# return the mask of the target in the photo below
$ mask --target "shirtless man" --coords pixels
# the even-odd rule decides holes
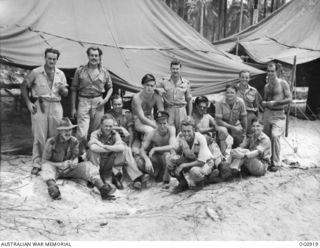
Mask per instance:
[[[174,126],[169,126],[168,124],[169,114],[164,111],[158,111],[155,116],[157,127],[156,129],[149,133],[144,137],[140,153],[141,156],[145,163],[138,163],[138,165],[142,171],[145,171],[150,174],[154,175],[157,181],[163,180],[163,184],[169,184],[170,180],[166,165],[166,158],[170,155],[170,151],[174,148],[176,138],[176,134]],[[149,149],[149,156],[146,154]]]
[[[156,106],[158,111],[164,110],[163,102],[162,101],[161,96],[155,93],[156,81],[153,75],[147,73],[142,79],[143,90],[133,96],[132,104],[132,108],[134,123],[135,130],[143,134],[146,134],[152,131],[157,127],[155,122],[153,119],[153,107]]]
[[[284,109],[292,100],[292,95],[290,91],[288,83],[284,80],[277,77],[276,64],[272,62],[267,65],[267,75],[268,81],[264,88],[264,97],[261,105],[265,108],[263,117],[264,125],[264,132],[271,138],[272,152],[271,165],[269,169],[271,171],[276,171],[281,164],[280,157],[280,138],[283,134],[285,129],[285,124],[286,118],[285,114]]]
[[[230,149],[232,145],[232,137],[225,131],[218,126],[217,125],[214,118],[210,114],[206,113],[209,106],[209,99],[204,96],[198,96],[195,100],[195,107],[193,110],[192,117],[195,122],[196,127],[198,132],[199,132],[205,136],[207,140],[208,146],[215,159],[215,165],[219,165],[223,157],[220,149],[217,143],[217,138],[221,142],[229,142]],[[218,136],[216,138],[216,131]]]

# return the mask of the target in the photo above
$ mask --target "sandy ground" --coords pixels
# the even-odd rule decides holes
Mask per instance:
[[[86,187],[84,182],[77,182],[65,180],[58,180],[63,199],[59,201],[52,201],[47,193],[46,185],[39,177],[30,177],[31,163],[30,156],[2,156],[1,164],[0,207],[1,212],[0,227],[0,240],[7,240],[241,240],[320,240],[320,121],[304,121],[291,118],[289,138],[282,139],[283,157],[283,169],[260,178],[249,177],[236,179],[232,181],[208,186],[199,191],[188,191],[178,195],[173,195],[169,192],[178,182],[172,180],[170,189],[163,189],[160,184],[153,183],[146,189],[140,192],[134,191],[129,187],[122,191],[117,191],[115,201],[111,202],[102,201],[94,191]]]

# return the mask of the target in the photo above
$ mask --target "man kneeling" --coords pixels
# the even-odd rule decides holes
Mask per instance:
[[[55,180],[59,178],[80,179],[92,182],[100,191],[102,199],[109,199],[113,198],[112,193],[116,190],[108,184],[103,183],[100,177],[98,168],[94,166],[91,162],[84,162],[78,163],[79,143],[77,139],[72,136],[72,129],[77,126],[72,124],[68,118],[63,118],[60,123],[58,129],[58,135],[47,140],[44,150],[42,160],[42,169],[41,176],[47,182],[49,195],[55,200],[61,199],[61,195]]]
[[[178,155],[173,155],[168,158],[167,164],[170,175],[177,178],[180,184],[174,189],[173,193],[179,193],[189,188],[189,186],[195,186],[204,182],[206,178],[210,175],[213,169],[214,165],[214,161],[213,156],[208,148],[206,138],[200,133],[195,131],[195,125],[194,121],[190,120],[185,120],[181,122],[181,133],[179,133],[177,145],[175,146],[175,150]]]
[[[252,132],[253,134],[244,140],[244,142],[237,148],[231,151],[232,160],[230,168],[235,171],[239,171],[243,167],[253,176],[264,176],[270,163],[271,153],[271,142],[268,136],[263,133],[263,122],[256,119],[254,119],[251,124]]]

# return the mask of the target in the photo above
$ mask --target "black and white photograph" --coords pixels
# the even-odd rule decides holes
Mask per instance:
[[[109,241],[131,241],[124,246],[140,245],[136,241],[154,241],[145,245],[169,246],[240,247],[320,247],[320,0],[0,0],[0,79],[1,99],[0,234],[1,247],[24,247],[28,246],[49,247],[104,247],[115,244]]]

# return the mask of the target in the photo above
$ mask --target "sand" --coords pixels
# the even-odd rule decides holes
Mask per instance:
[[[252,177],[239,178],[231,181],[207,186],[201,190],[192,190],[173,196],[170,191],[178,183],[172,179],[170,189],[162,189],[161,184],[151,183],[148,188],[138,192],[128,187],[124,190],[116,192],[116,200],[112,202],[104,201],[91,189],[87,188],[85,183],[66,180],[57,180],[62,194],[62,201],[53,201],[49,197],[45,183],[38,177],[30,177],[31,163],[31,156],[2,156],[1,165],[0,206],[1,210],[0,229],[0,240],[58,240],[67,241],[102,240],[106,241],[113,240],[241,240],[277,240],[320,240],[320,121],[304,121],[290,118],[290,138],[282,139],[283,163],[282,169],[275,173],[268,172],[266,176],[258,178]]]

